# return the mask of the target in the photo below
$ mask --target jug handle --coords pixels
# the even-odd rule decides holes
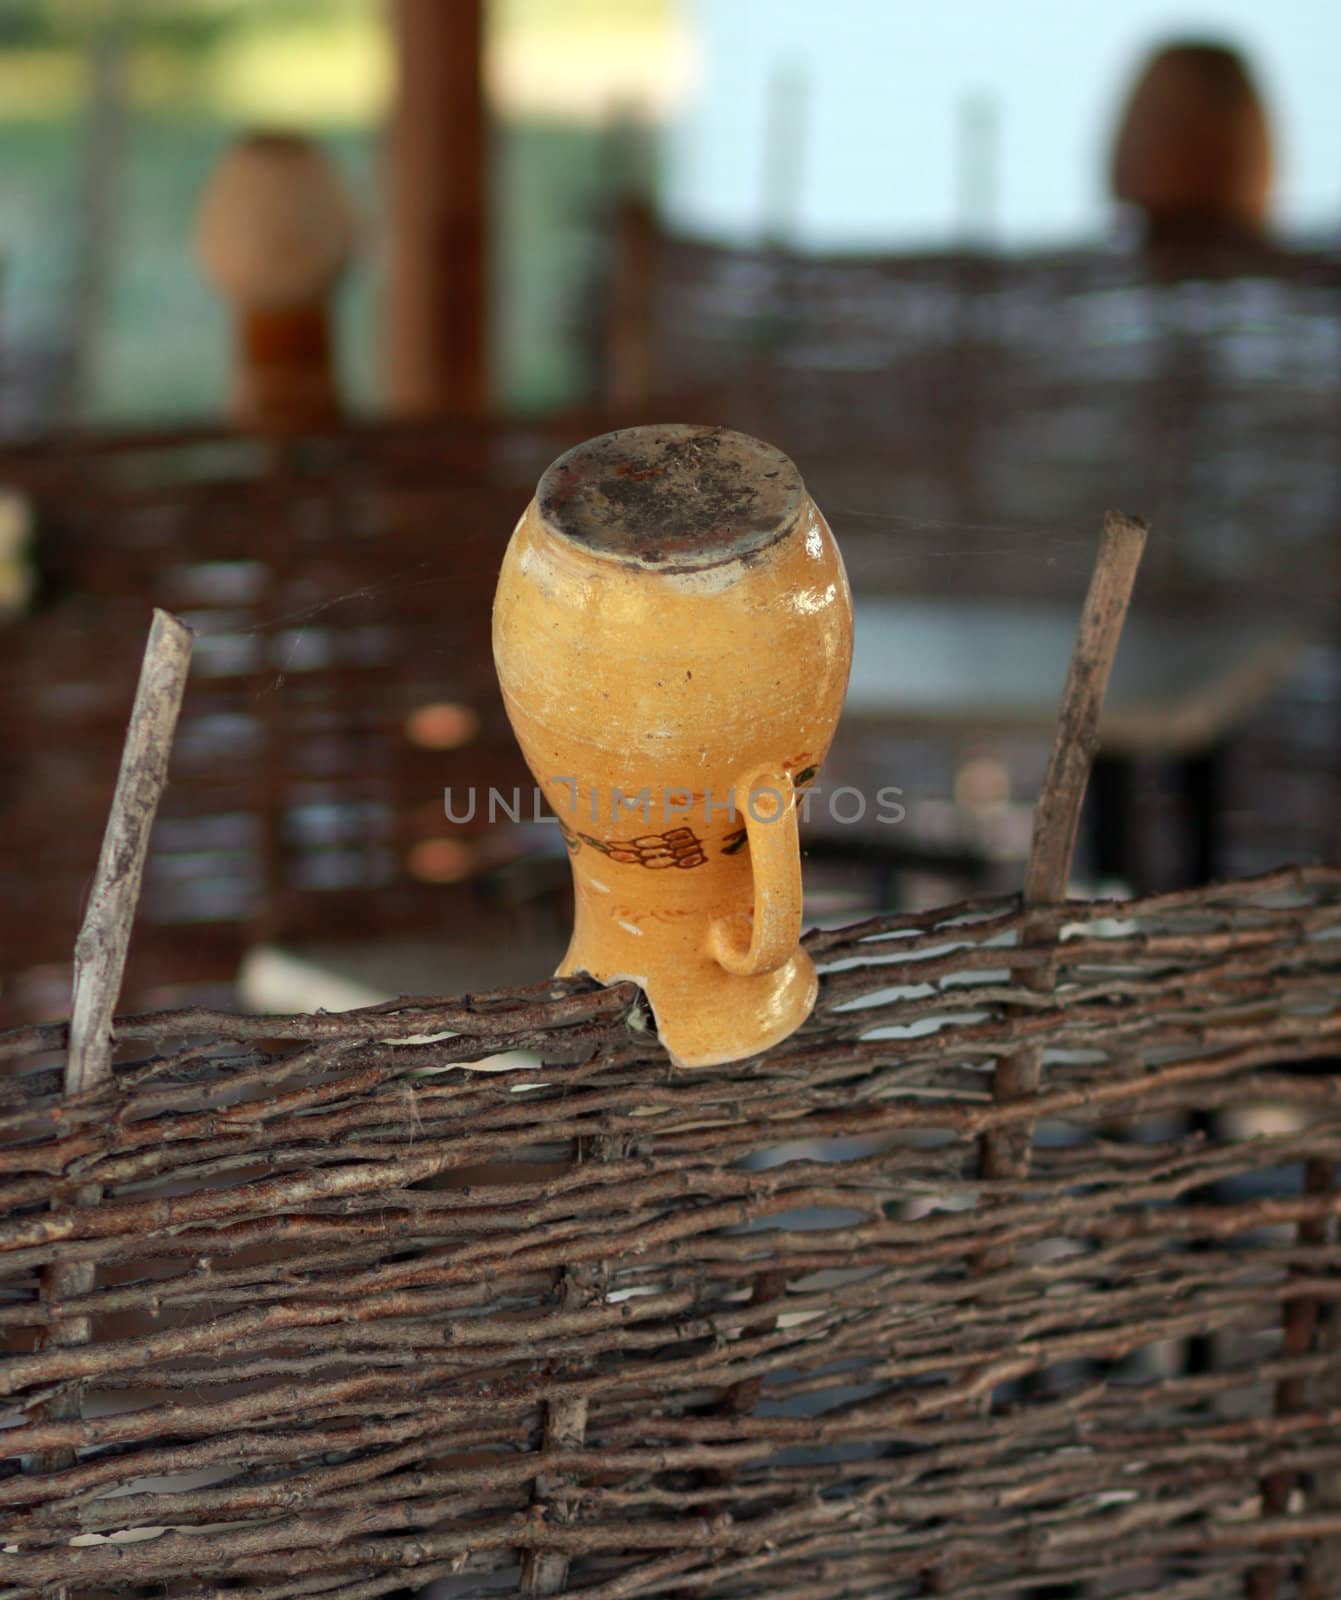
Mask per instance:
[[[778,768],[762,768],[754,771],[734,787],[737,798],[744,796],[743,810],[754,888],[753,924],[747,949],[740,941],[739,924],[744,918],[719,918],[710,925],[708,945],[709,953],[726,971],[738,975],[762,975],[778,970],[795,954],[802,928],[802,891],[796,792],[790,774]],[[751,802],[753,795],[762,791],[758,817]],[[781,800],[781,815],[776,813],[770,793]]]

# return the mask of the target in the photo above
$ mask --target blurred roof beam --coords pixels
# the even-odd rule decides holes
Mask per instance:
[[[483,0],[394,0],[392,11],[398,78],[390,154],[391,255],[387,387],[391,409],[416,414],[482,409],[487,399],[487,196],[485,107],[482,80]]]

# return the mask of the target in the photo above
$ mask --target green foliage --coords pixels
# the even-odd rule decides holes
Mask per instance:
[[[0,6],[0,49],[39,48],[61,42],[53,25],[50,6],[43,0],[5,0]]]
[[[335,12],[368,7],[374,0],[0,0],[0,49],[79,47],[103,27],[124,27],[135,43],[188,51],[205,49],[232,30],[293,24],[323,25]]]

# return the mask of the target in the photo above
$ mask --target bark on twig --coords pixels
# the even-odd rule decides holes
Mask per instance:
[[[1142,519],[1111,511],[1106,517],[1065,686],[1057,728],[1035,816],[1024,889],[1025,907],[1034,908],[1064,902],[1087,783],[1098,743],[1098,730],[1109,679],[1149,529]],[[981,1172],[987,1178],[1017,1177],[1027,1170],[1032,1128],[1027,1126],[987,1136],[982,1149]],[[1040,1081],[1041,1050],[1032,1045],[999,1061],[992,1088],[997,1100],[1012,1100],[1035,1095]],[[1055,933],[1055,919],[1042,915],[1027,921],[1020,940],[1025,945],[1049,942]],[[1023,985],[1045,993],[1055,982],[1055,967],[1049,962],[1034,972],[1020,974]]]
[[[192,633],[179,619],[155,610],[97,869],[76,945],[69,1045],[64,1072],[64,1094],[67,1101],[96,1090],[110,1080],[114,1013],[130,943],[150,836],[166,777],[173,736],[184,692],[192,645]],[[95,1263],[55,1261],[45,1275],[43,1289],[51,1320],[46,1339],[56,1349],[87,1345],[92,1328],[87,1315],[61,1316],[62,1307],[89,1294],[94,1285]],[[80,1390],[77,1383],[64,1388],[45,1408],[45,1416],[56,1421],[79,1416]],[[68,1200],[76,1207],[93,1207],[104,1197],[102,1184],[81,1184]],[[70,1464],[71,1456],[35,1457],[34,1469],[50,1471]]]
[[[120,991],[152,828],[165,782],[173,736],[184,692],[192,645],[192,632],[179,620],[160,610],[154,613],[112,805],[90,897],[75,948],[74,983],[66,1077],[66,1095],[77,1095],[104,1079],[110,1071],[111,1021]]]

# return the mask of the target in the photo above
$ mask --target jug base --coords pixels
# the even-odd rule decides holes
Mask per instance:
[[[592,963],[567,958],[558,969],[558,977],[585,973],[601,983],[636,982],[645,993],[657,1025],[658,1037],[677,1067],[690,1068],[717,1066],[755,1056],[786,1039],[809,1018],[817,998],[818,980],[812,960],[800,949],[776,972],[755,976],[734,976],[707,958],[689,971],[650,973],[593,970]]]

